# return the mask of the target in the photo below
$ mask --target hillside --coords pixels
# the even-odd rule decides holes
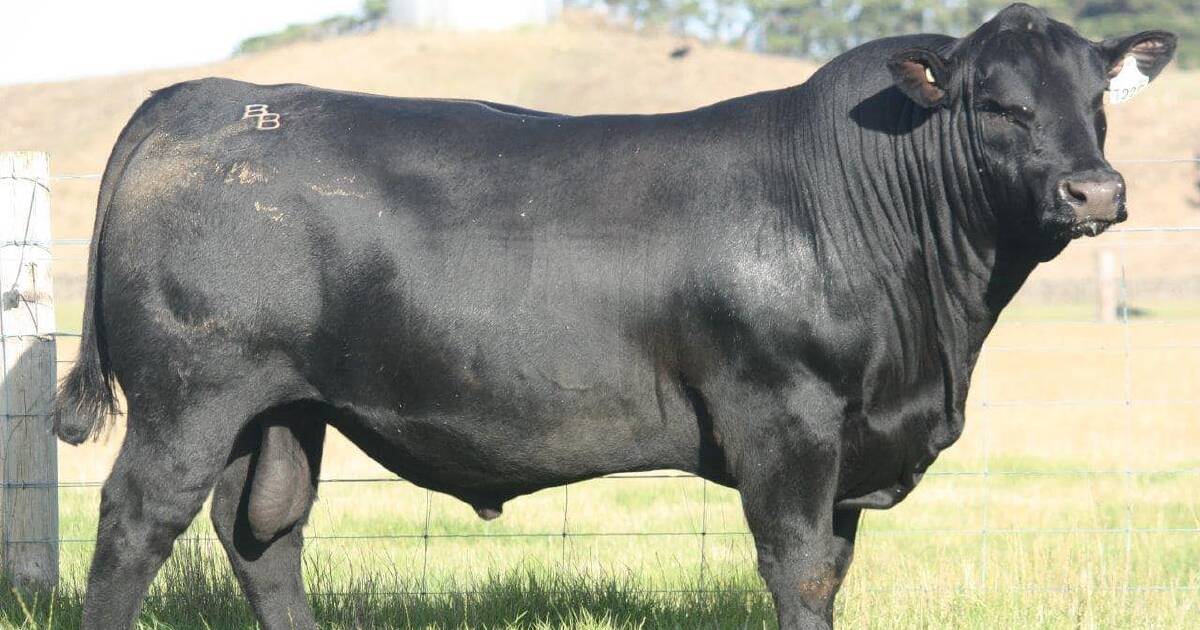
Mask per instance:
[[[636,35],[573,19],[550,28],[486,34],[451,34],[390,30],[293,46],[196,67],[60,83],[0,87],[0,150],[31,149],[48,151],[56,174],[99,173],[116,136],[129,115],[151,90],[188,78],[218,75],[262,83],[299,82],[334,88],[398,95],[477,97],[566,113],[619,112],[654,112],[684,109],[740,94],[799,83],[815,68],[811,63],[698,45],[681,61],[667,56],[681,42],[673,37]],[[1133,103],[1111,108],[1110,156],[1115,159],[1192,157],[1200,146],[1200,118],[1195,116],[1195,104],[1200,101],[1200,73],[1171,70]],[[1189,203],[1197,197],[1194,184],[1198,171],[1193,164],[1121,165],[1130,182],[1131,226],[1200,224],[1200,213]],[[60,238],[81,238],[90,235],[97,182],[68,180],[54,182],[54,230]],[[81,271],[81,247],[62,251],[56,275],[63,290],[74,291]],[[1045,273],[1068,278],[1091,272],[1090,254],[1080,253]],[[1155,267],[1160,272],[1183,260],[1174,254]],[[1200,265],[1192,261],[1179,273],[1193,273]]]

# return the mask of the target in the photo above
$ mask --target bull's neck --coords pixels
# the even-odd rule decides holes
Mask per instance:
[[[891,200],[891,210],[909,218],[905,236],[917,244],[916,254],[924,263],[924,275],[929,285],[932,311],[939,325],[959,326],[966,337],[962,350],[975,355],[1004,307],[1036,264],[1011,255],[1013,251],[1000,245],[996,213],[986,193],[983,177],[984,167],[968,112],[953,106],[929,111],[904,98],[895,114],[897,127],[908,132],[888,134],[892,147],[890,168],[913,182],[905,195]]]
[[[970,366],[1001,311],[1037,264],[1013,250],[999,247],[995,216],[983,186],[979,147],[975,146],[967,113],[956,109],[924,110],[893,90],[859,102],[847,113],[844,99],[813,95],[802,88],[782,95],[776,112],[780,141],[775,160],[789,191],[781,201],[787,215],[783,227],[811,235],[821,264],[831,272],[840,273],[851,288],[887,292],[893,304],[903,304],[912,312],[897,312],[896,317],[922,323],[941,345],[943,360],[957,368]]]

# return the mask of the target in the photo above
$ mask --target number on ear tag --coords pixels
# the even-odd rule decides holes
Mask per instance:
[[[1109,103],[1116,104],[1130,100],[1149,84],[1150,79],[1140,71],[1136,58],[1132,55],[1127,55],[1123,61],[1121,69],[1110,81],[1108,89]]]

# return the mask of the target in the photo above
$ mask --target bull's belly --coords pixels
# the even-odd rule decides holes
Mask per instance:
[[[576,389],[519,380],[481,389],[447,392],[442,397],[422,400],[420,407],[407,409],[401,402],[331,401],[339,413],[331,423],[375,460],[396,474],[414,484],[457,497],[479,509],[498,511],[506,500],[538,490],[611,473],[664,468],[688,468],[699,443],[694,424],[689,427],[684,416],[687,405],[650,381],[641,387],[617,389],[611,383]]]

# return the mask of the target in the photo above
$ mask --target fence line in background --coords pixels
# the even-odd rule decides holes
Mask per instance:
[[[1200,475],[1200,466],[1169,469],[1122,469],[1006,470],[952,471],[931,471],[924,474],[925,478],[986,477],[1095,477],[1131,475],[1139,477],[1160,477]],[[15,482],[0,482],[0,488],[25,488],[56,487],[62,489],[79,489],[100,488],[104,483],[100,481]],[[701,480],[698,476],[686,473],[670,474],[654,474],[619,473],[598,477],[594,480],[619,480],[624,479],[643,480],[688,479]],[[406,484],[410,482],[398,477],[331,477],[317,480],[322,484],[368,484],[391,483]]]
[[[1012,470],[994,469],[990,446],[991,414],[984,414],[982,470],[932,471],[925,476],[948,478],[979,478],[983,480],[980,527],[956,528],[862,528],[862,536],[980,536],[979,584],[960,587],[896,588],[865,590],[932,592],[998,589],[989,585],[988,566],[989,541],[997,537],[1073,533],[1124,536],[1127,562],[1133,553],[1134,535],[1200,534],[1200,527],[1134,527],[1135,508],[1131,492],[1125,507],[1125,519],[1122,527],[992,527],[989,520],[991,483],[998,478],[1078,477],[1121,478],[1129,485],[1137,479],[1200,475],[1200,467],[1138,469],[1128,466],[1122,469]],[[613,474],[599,478],[607,480],[700,480],[701,503],[699,531],[579,531],[570,527],[570,486],[564,486],[561,527],[541,532],[432,532],[432,491],[425,490],[424,524],[418,531],[390,533],[307,534],[305,538],[313,541],[396,540],[422,541],[422,567],[418,590],[387,593],[401,595],[468,595],[473,591],[447,592],[429,589],[429,544],[431,540],[479,538],[510,539],[539,538],[562,541],[562,563],[566,566],[568,540],[585,538],[675,537],[698,537],[700,587],[696,589],[648,589],[653,593],[694,593],[727,592],[766,594],[765,589],[706,590],[706,546],[709,538],[748,538],[749,531],[709,530],[709,482],[687,473],[662,472]],[[1131,355],[1140,350],[1200,349],[1200,343],[1134,345],[1131,341],[1128,285],[1126,274],[1128,235],[1151,233],[1200,233],[1200,226],[1112,228],[1121,246],[1108,263],[1116,266],[1102,274],[1113,283],[1105,289],[1118,297],[1110,325],[1121,325],[1122,339],[1109,346],[985,346],[983,354],[1027,351],[1106,352],[1123,354],[1124,384],[1120,397],[1104,399],[1054,400],[987,400],[977,402],[977,408],[1032,407],[1126,407],[1130,433],[1135,430],[1133,410],[1136,406],[1200,405],[1200,399],[1136,399],[1132,388]],[[13,491],[92,489],[102,486],[100,481],[17,480],[6,477],[0,481],[0,491],[7,495]],[[39,250],[49,259],[50,246],[87,246],[91,240],[82,238],[59,239],[0,233],[0,247]],[[100,174],[24,175],[0,173],[0,184],[4,179],[32,181],[31,190],[49,193],[51,181],[99,180]],[[95,538],[61,537],[55,528],[54,535],[4,539],[5,549],[24,546],[95,543]],[[1087,590],[1131,592],[1196,591],[1200,586],[1173,584],[1168,585],[1086,586]],[[338,477],[320,479],[323,484],[409,483],[396,477]],[[1200,158],[1111,160],[1115,164],[1200,164]],[[1075,587],[998,588],[1003,592],[1054,591],[1071,592]],[[47,417],[44,412],[8,414],[8,422]],[[55,337],[78,338],[79,333],[53,332],[42,334],[52,342]],[[988,375],[980,369],[975,376],[975,387],[982,388]],[[212,544],[216,537],[196,535],[186,539]],[[1094,321],[1054,322],[1057,326],[1065,323],[1098,324]],[[325,592],[313,596],[341,596],[347,593]],[[1026,324],[1021,322],[1005,322],[1005,326]],[[1168,319],[1145,323],[1172,323]]]
[[[0,336],[3,370],[0,376],[0,419],[0,477],[4,482],[0,490],[0,567],[14,585],[23,590],[49,589],[58,583],[59,571],[57,473],[57,443],[47,420],[53,406],[57,364],[56,340],[51,334],[56,328],[51,277],[50,253],[45,247],[30,247],[29,242],[51,239],[49,189],[36,181],[49,175],[48,157],[43,153],[0,153],[0,247],[18,249],[18,256],[0,258]],[[30,539],[38,540],[37,544],[25,544]]]

